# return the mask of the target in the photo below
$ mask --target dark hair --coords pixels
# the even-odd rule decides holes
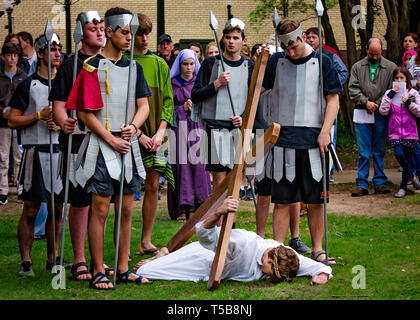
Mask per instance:
[[[418,35],[414,33],[410,32],[411,33],[407,33],[404,37],[404,39],[408,36],[412,37],[414,41],[414,42],[418,43],[419,41]]]
[[[17,35],[13,33],[8,33],[10,34],[7,34],[3,43],[3,45],[11,41],[11,39],[15,38],[18,39]]]
[[[152,22],[149,17],[144,14],[140,13],[138,13],[139,25],[139,27],[136,33],[136,34],[140,36],[140,35],[149,34],[152,30]]]
[[[262,44],[256,44],[252,47],[251,52],[251,57],[255,55],[258,49],[258,48],[262,46]]]
[[[203,59],[203,49],[200,43],[196,42],[192,42],[188,44],[188,49],[190,49],[192,45],[193,46],[198,47],[200,51],[200,63]]]
[[[132,14],[132,12],[126,9],[118,7],[113,7],[115,8],[111,8],[106,11],[105,16],[106,17],[117,15],[126,14]]]
[[[30,33],[23,31],[16,34],[16,36],[20,38],[24,41],[30,40],[29,41],[31,46],[33,47],[33,43],[34,43],[32,35]]]
[[[420,65],[420,53],[416,55],[414,61],[414,62],[416,65]]]
[[[406,86],[407,90],[411,90],[412,89],[411,80],[411,75],[407,68],[403,67],[398,67],[394,69],[392,77],[394,79],[398,73],[403,73],[406,78]]]
[[[19,55],[20,51],[19,47],[14,44],[15,43],[7,42],[2,47],[1,51],[1,55],[3,56],[7,54],[15,54]]]
[[[298,272],[299,268],[299,260],[297,256],[294,251],[281,245],[277,247],[272,249],[268,253],[268,258],[272,259],[273,261],[272,267],[273,275],[270,280],[274,283],[282,282],[284,281],[291,282]]]
[[[229,26],[223,29],[223,36],[230,33],[234,31],[237,31],[241,33],[242,41],[245,37],[245,34],[243,30],[240,27],[236,26],[229,25]]]
[[[313,33],[319,37],[319,29],[316,27],[310,27],[312,28],[308,28],[305,32],[305,33],[307,36],[311,33]]]

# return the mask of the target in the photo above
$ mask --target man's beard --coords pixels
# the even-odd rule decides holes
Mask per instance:
[[[379,60],[380,59],[376,59],[370,58],[368,59],[371,64],[376,64]]]

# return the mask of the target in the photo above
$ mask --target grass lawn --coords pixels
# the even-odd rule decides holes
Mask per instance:
[[[325,285],[314,287],[308,286],[310,278],[297,278],[291,283],[284,283],[273,285],[266,279],[250,283],[240,283],[224,280],[217,291],[207,291],[205,282],[155,281],[151,286],[118,285],[116,290],[105,292],[89,289],[87,282],[78,282],[70,280],[70,271],[67,272],[66,290],[53,290],[51,283],[53,276],[45,270],[46,253],[45,240],[34,242],[32,251],[33,267],[36,277],[32,279],[21,279],[17,277],[20,261],[17,238],[17,226],[19,215],[0,216],[0,232],[1,236],[0,257],[1,272],[0,277],[0,299],[34,300],[57,299],[93,300],[97,299],[174,300],[218,300],[223,299],[246,300],[299,299],[317,300],[322,299],[420,299],[420,219],[403,217],[384,217],[376,218],[349,216],[329,212],[329,253],[336,258],[339,264],[333,267],[334,278]],[[153,234],[153,243],[160,247],[164,246],[181,226],[178,222],[170,221],[165,210],[158,212]],[[130,268],[139,260],[134,254],[139,242],[141,230],[141,216],[140,209],[134,211],[131,254],[133,258]],[[114,247],[112,239],[113,214],[111,212],[106,233],[105,260],[110,266],[114,264]],[[255,231],[255,211],[239,211],[237,227]],[[364,266],[366,273],[366,289],[353,289],[352,280],[357,274],[352,272],[354,266]],[[306,217],[301,218],[301,237],[306,244],[311,245]],[[65,260],[72,260],[71,244],[67,227],[66,236]],[[407,201],[420,203],[420,195],[415,195],[406,200],[401,198],[401,203]],[[267,228],[267,237],[272,237],[270,217]]]

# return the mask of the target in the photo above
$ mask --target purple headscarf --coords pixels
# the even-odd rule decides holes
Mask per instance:
[[[174,62],[172,67],[170,71],[170,77],[171,79],[181,74],[181,63],[185,60],[189,58],[193,58],[195,60],[195,64],[194,75],[197,75],[200,68],[200,64],[194,51],[190,49],[183,49],[178,55]]]

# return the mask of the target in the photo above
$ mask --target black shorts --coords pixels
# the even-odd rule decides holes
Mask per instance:
[[[287,180],[284,174],[282,179],[277,183],[273,178],[271,188],[271,196],[272,194],[271,202],[277,204],[289,204],[298,202],[302,202],[308,204],[324,204],[323,191],[323,178],[318,182],[312,178],[312,173],[309,158],[309,154],[307,149],[296,149],[295,164],[296,175],[294,180],[291,182]],[[329,177],[328,169],[329,167],[329,154],[325,153],[327,173],[326,171],[327,191],[327,201],[328,203]]]
[[[32,184],[29,190],[26,192],[24,188],[22,192],[18,197],[19,200],[27,201],[42,202],[51,202],[51,193],[46,190],[42,174],[41,164],[39,158],[38,154],[39,150],[35,149],[34,153],[32,175]],[[58,194],[55,193],[54,200],[55,203],[63,203],[64,199],[64,185],[62,191]],[[23,170],[20,178],[19,184],[23,185],[25,177],[25,172],[24,163],[22,160],[20,170]]]
[[[271,196],[271,187],[272,179],[268,178],[269,177],[265,177],[260,181],[256,180],[256,182],[257,194],[263,196]]]
[[[84,187],[78,184],[75,188],[71,181],[69,181],[69,185],[68,202],[73,207],[77,207],[79,208],[89,206],[91,205],[92,201],[91,193],[87,192],[87,185]],[[63,188],[65,188],[67,159],[67,150],[62,154],[63,158],[61,170],[62,170]],[[77,153],[77,151],[73,149],[74,153]]]
[[[231,130],[236,129],[234,126],[228,127],[220,127],[212,125],[210,125],[206,123],[205,127],[207,135],[207,162],[205,168],[206,171],[215,172],[230,172],[231,170],[232,169],[227,166],[225,166],[219,163],[215,144],[212,138],[212,130],[223,130],[223,129],[231,131]],[[232,158],[232,162],[233,164],[233,160]]]
[[[112,179],[108,172],[104,159],[101,152],[99,152],[94,175],[88,180],[87,184],[87,192],[97,194],[101,196],[111,196],[115,194],[119,194],[120,186],[120,181]],[[133,169],[133,175],[132,179],[129,184],[124,178],[123,190],[123,194],[134,194],[135,192],[140,190],[141,179],[137,172],[137,169],[135,164],[134,159],[132,159]]]

